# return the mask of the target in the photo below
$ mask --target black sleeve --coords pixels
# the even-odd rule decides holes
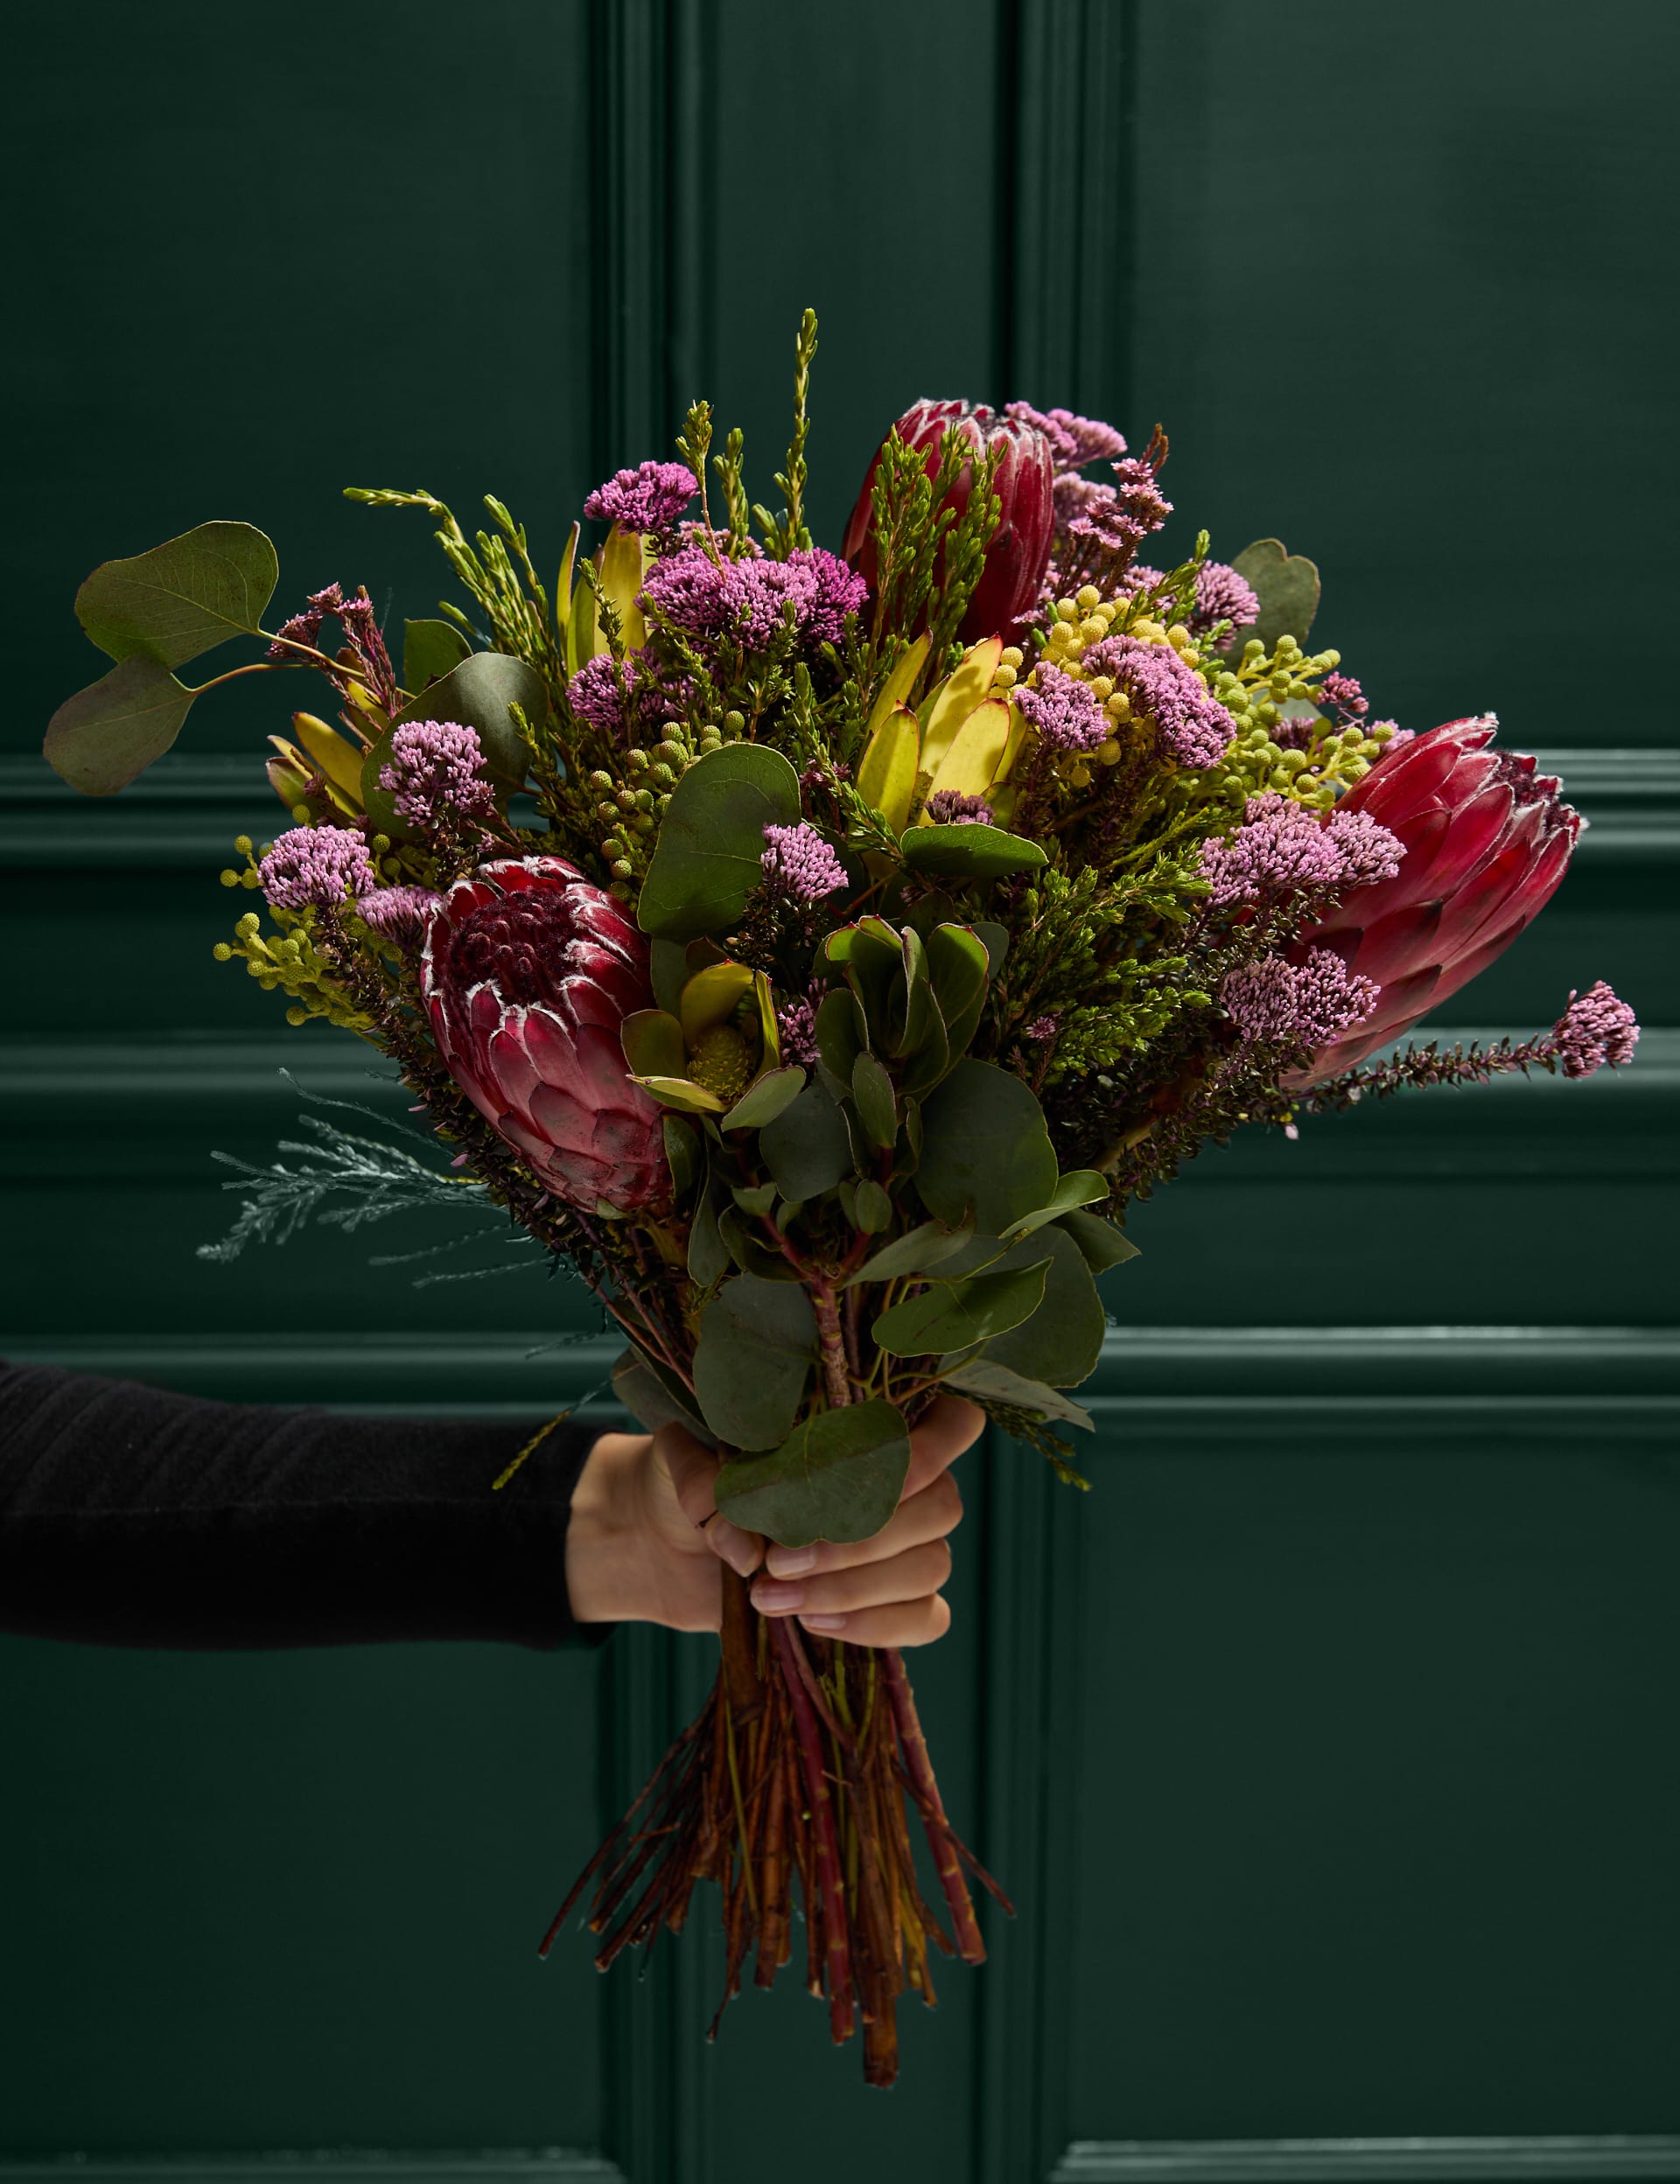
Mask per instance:
[[[360,1418],[209,1402],[132,1383],[0,1361],[0,1630],[100,1644],[179,1648],[262,1648],[408,1640],[505,1641],[545,1649],[604,1638],[612,1627],[574,1625],[565,1587],[564,1551],[571,1494],[595,1432],[565,1423],[553,1430],[500,1492],[492,1484],[537,1425]]]

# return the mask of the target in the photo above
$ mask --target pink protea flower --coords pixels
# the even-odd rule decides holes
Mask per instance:
[[[1035,423],[964,402],[920,400],[898,420],[897,430],[906,446],[924,451],[929,476],[938,468],[940,445],[946,430],[955,425],[977,455],[993,447],[1001,454],[994,486],[1001,504],[998,526],[987,550],[985,566],[958,634],[964,643],[998,634],[1014,635],[1042,597],[1054,525],[1054,465],[1050,441]],[[873,588],[877,574],[875,542],[871,529],[872,483],[880,458],[878,452],[869,468],[842,542],[843,556]],[[966,467],[959,475],[947,502],[960,520],[971,493],[971,473]]]
[[[651,1005],[647,943],[618,902],[557,857],[494,860],[454,883],[430,917],[419,977],[438,1051],[464,1093],[558,1197],[580,1209],[629,1212],[661,1200],[667,1188],[660,1108],[628,1076],[620,1036],[626,1016]]]
[[[1352,970],[1381,987],[1377,1004],[1358,1028],[1317,1054],[1302,1083],[1328,1078],[1395,1038],[1491,963],[1539,913],[1560,884],[1582,825],[1579,815],[1559,798],[1558,780],[1536,774],[1534,758],[1493,748],[1497,723],[1490,714],[1446,723],[1390,752],[1340,800],[1339,812],[1364,812],[1400,841],[1405,853],[1395,877],[1349,892],[1337,908],[1301,936],[1296,956],[1312,946],[1334,949]]]

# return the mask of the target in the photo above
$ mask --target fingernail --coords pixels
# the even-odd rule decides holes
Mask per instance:
[[[763,1612],[780,1613],[796,1608],[803,1600],[804,1588],[797,1585],[779,1584],[773,1582],[761,1582],[753,1588],[752,1598],[754,1606]]]
[[[802,1627],[813,1632],[829,1634],[839,1632],[846,1627],[850,1617],[843,1614],[813,1614],[798,1618]]]
[[[789,1578],[803,1574],[815,1568],[817,1559],[817,1552],[814,1544],[799,1547],[774,1546],[767,1551],[766,1567],[773,1577]]]
[[[750,1577],[758,1567],[759,1561],[758,1551],[751,1539],[743,1534],[736,1533],[732,1536],[726,1536],[719,1544],[724,1558],[742,1578]]]

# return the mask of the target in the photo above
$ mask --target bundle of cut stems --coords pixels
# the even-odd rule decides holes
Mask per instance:
[[[898,2076],[897,1999],[908,1987],[934,2004],[930,1948],[977,1964],[986,1956],[964,1868],[1008,1911],[1008,1900],[956,1836],[945,1815],[901,1655],[807,1635],[791,1620],[762,1618],[751,1606],[745,1581],[724,1569],[723,1663],[705,1708],[668,1749],[637,1799],[578,1879],[540,1946],[544,1956],[583,1893],[594,1883],[586,1926],[603,1938],[595,1960],[604,1971],[627,1946],[650,1946],[662,1928],[681,1932],[698,1880],[715,1880],[722,1893],[726,1946],[724,1990],[709,2035],[713,2039],[752,1955],[756,1985],[768,1988],[794,1952],[794,1881],[797,1878],[806,1929],[804,1983],[827,2004],[834,2041],[846,2042],[862,2020],[865,2082],[886,2088]],[[949,1932],[924,1897],[916,1875],[909,1807],[918,1813],[948,1914]]]

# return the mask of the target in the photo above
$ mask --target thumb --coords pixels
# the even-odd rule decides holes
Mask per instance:
[[[662,1426],[654,1438],[655,1467],[669,1480],[676,1513],[690,1526],[699,1530],[708,1548],[743,1576],[750,1575],[762,1562],[765,1544],[760,1535],[738,1528],[718,1512],[715,1498],[715,1483],[722,1465],[719,1456],[681,1424]]]

